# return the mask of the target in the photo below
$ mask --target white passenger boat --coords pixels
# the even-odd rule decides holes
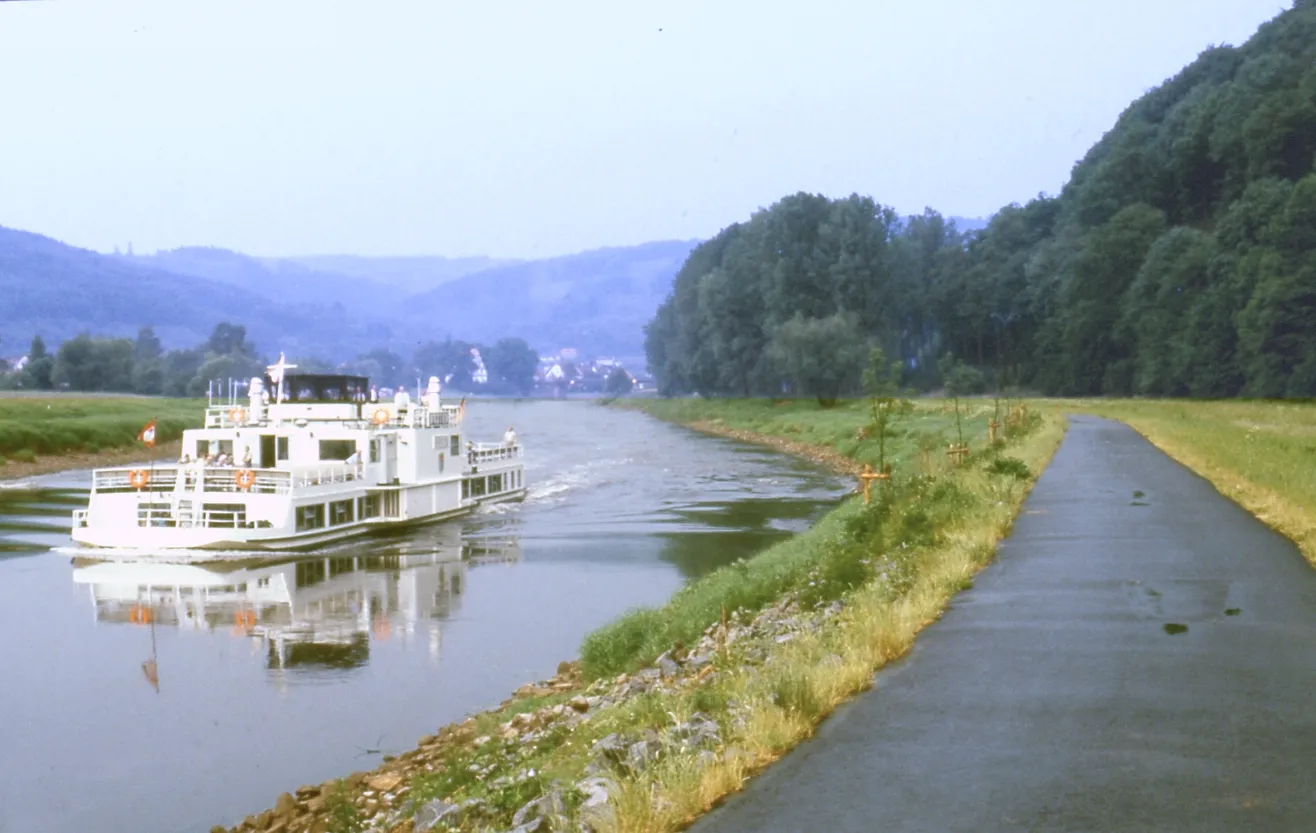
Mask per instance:
[[[181,462],[95,470],[88,509],[73,512],[72,540],[84,546],[142,551],[210,549],[239,550],[280,550],[304,548],[372,531],[458,517],[483,504],[524,499],[523,448],[512,435],[497,443],[473,443],[462,431],[465,406],[441,403],[437,378],[431,377],[427,392],[413,403],[404,391],[389,402],[373,402],[366,377],[286,373],[282,357],[266,380],[252,379],[246,408],[235,402],[207,409],[203,428],[185,430]]]

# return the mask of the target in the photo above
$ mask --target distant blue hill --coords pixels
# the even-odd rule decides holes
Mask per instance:
[[[191,347],[203,341],[220,320],[243,324],[260,351],[343,360],[382,345],[409,357],[419,342],[449,336],[488,343],[504,336],[521,336],[543,352],[573,346],[584,353],[642,356],[643,326],[670,290],[672,279],[695,242],[670,242],[604,249],[537,261],[511,262],[480,258],[372,258],[341,256],[259,259],[217,248],[189,247],[147,256],[102,255],[35,234],[0,227],[0,297],[5,301],[0,323],[0,356],[22,354],[34,333],[53,346],[81,332],[132,337],[142,325],[152,325],[167,347]]]

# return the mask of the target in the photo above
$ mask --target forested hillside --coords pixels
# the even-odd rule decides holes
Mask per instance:
[[[672,294],[647,329],[646,350],[663,391],[733,394],[812,393],[855,390],[869,343],[901,357],[914,384],[937,384],[936,363],[951,354],[1004,381],[1055,394],[1316,397],[1316,0],[1300,0],[1241,47],[1211,47],[1180,74],[1135,102],[1078,165],[1060,195],[1002,208],[984,230],[965,234],[932,211],[906,222],[867,197],[835,201],[804,194],[790,196],[697,248],[680,271]]]

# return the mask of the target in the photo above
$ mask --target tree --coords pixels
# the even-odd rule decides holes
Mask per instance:
[[[415,351],[414,360],[417,370],[422,377],[437,376],[446,384],[460,390],[468,390],[472,387],[471,377],[476,368],[470,350],[474,345],[464,341],[447,339],[442,342],[431,341],[424,344]]]
[[[769,345],[769,356],[781,375],[790,381],[796,394],[815,396],[822,407],[832,407],[843,393],[853,390],[857,386],[868,348],[858,331],[854,315],[838,314],[821,319],[798,316],[773,328]]]
[[[538,352],[529,346],[525,340],[520,338],[505,338],[500,340],[491,348],[482,352],[487,361],[487,370],[496,390],[527,396],[533,389],[535,373],[539,362]]]
[[[132,388],[135,393],[150,395],[158,395],[164,391],[164,373],[161,357],[163,352],[161,343],[151,327],[147,326],[140,329],[133,347],[132,366]]]
[[[388,349],[380,347],[359,355],[355,361],[348,364],[347,368],[349,372],[367,377],[381,385],[394,386],[404,379],[409,370],[405,359]]]
[[[982,379],[981,375],[948,352],[938,364],[944,380],[946,391],[953,401],[955,413],[958,445],[964,447],[960,401],[961,396],[974,392],[976,387],[981,384]]]
[[[22,383],[23,387],[31,389],[48,390],[53,388],[53,378],[54,360],[48,353],[40,335],[35,335],[31,341],[27,361],[24,367]]]
[[[217,356],[226,356],[231,355],[251,357],[255,354],[254,347],[246,341],[246,327],[225,322],[216,325],[206,345],[207,351]]]
[[[93,338],[87,332],[63,343],[56,354],[52,375],[55,385],[81,391],[104,391],[127,392],[132,391],[132,358],[133,342],[127,339],[115,339]]]
[[[190,391],[192,382],[205,360],[205,351],[200,347],[189,349],[171,350],[162,357],[162,391],[165,395],[179,397],[192,395]],[[204,385],[200,388],[204,390]]]
[[[616,367],[611,372],[607,378],[605,385],[605,389],[608,394],[612,396],[623,396],[630,393],[634,384],[634,380],[624,368],[620,367]]]
[[[870,416],[868,428],[870,436],[875,435],[878,443],[878,472],[887,472],[888,468],[885,455],[887,440],[891,429],[900,416],[907,412],[909,403],[902,398],[900,388],[902,369],[899,362],[888,362],[882,348],[874,347],[869,350],[868,362],[863,374],[863,385],[868,398]]]

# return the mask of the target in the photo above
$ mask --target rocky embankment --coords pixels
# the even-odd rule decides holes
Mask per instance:
[[[734,743],[749,714],[733,702],[716,714],[694,711],[680,718],[671,713],[661,726],[634,724],[628,730],[614,730],[636,711],[648,711],[638,701],[674,699],[715,683],[728,668],[743,669],[772,663],[774,652],[803,633],[816,632],[845,609],[841,601],[807,611],[790,595],[745,623],[734,613],[726,623],[712,626],[692,649],[676,648],[660,657],[652,667],[606,680],[583,682],[577,663],[563,663],[554,678],[522,688],[496,710],[479,714],[420,739],[418,746],[370,771],[281,795],[273,808],[251,816],[234,828],[214,827],[211,833],[419,833],[423,831],[510,831],[514,833],[604,832],[613,829],[618,791],[658,762],[683,757],[696,767],[722,761],[740,761],[747,773],[763,763]],[[546,764],[573,777],[544,779],[535,767]],[[434,778],[456,786],[449,794],[434,794]]]

